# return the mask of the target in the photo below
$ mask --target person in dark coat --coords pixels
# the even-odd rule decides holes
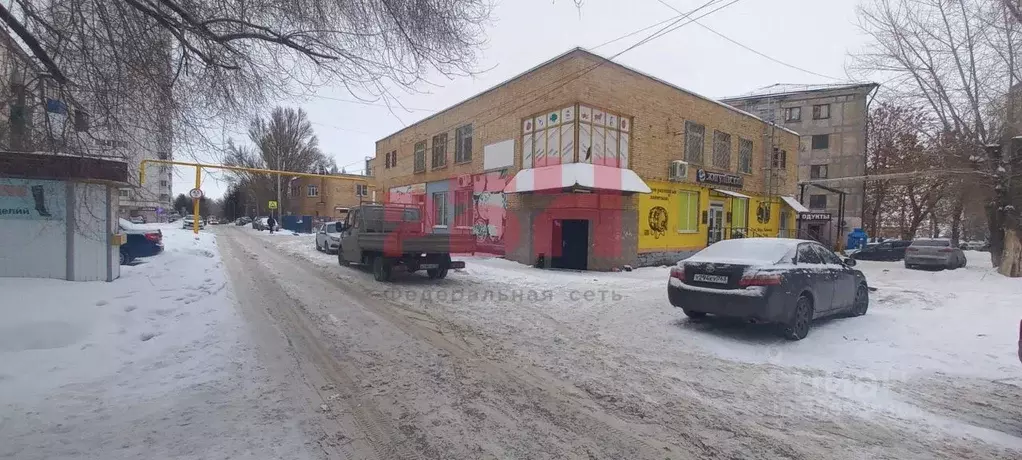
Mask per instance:
[[[271,216],[269,216],[267,222],[267,226],[271,235],[274,231],[277,223],[275,219]]]

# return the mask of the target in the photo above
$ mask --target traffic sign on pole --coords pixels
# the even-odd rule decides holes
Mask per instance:
[[[201,199],[203,196],[203,192],[198,188],[194,188],[189,191],[189,197],[193,199]]]
[[[268,204],[268,209],[272,210],[276,210],[278,207],[278,202],[276,201],[269,201]]]

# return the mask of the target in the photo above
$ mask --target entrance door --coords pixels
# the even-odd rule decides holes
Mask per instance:
[[[779,237],[784,238],[791,238],[792,236],[788,226],[788,220],[790,219],[790,215],[787,210],[781,210],[779,214],[780,221],[779,224]]]
[[[583,270],[587,270],[589,238],[589,220],[555,220],[553,223],[554,227],[553,236],[554,253],[551,262],[551,267],[556,268]]]
[[[724,207],[722,203],[711,203],[708,212],[708,246],[723,239],[724,217]]]

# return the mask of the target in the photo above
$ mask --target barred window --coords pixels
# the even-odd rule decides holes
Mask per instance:
[[[730,169],[731,153],[731,135],[727,133],[715,130],[714,133],[713,156],[713,165],[719,168],[726,169]]]
[[[739,138],[739,155],[738,172],[752,174],[753,160],[753,141],[746,139]]]
[[[447,133],[443,133],[434,136],[432,140],[432,157],[431,168],[440,168],[446,166],[447,140]]]
[[[415,144],[414,149],[414,172],[417,173],[425,172],[426,168],[425,154],[426,146],[426,141],[422,141]]]
[[[687,120],[685,127],[685,158],[687,162],[695,164],[702,164],[703,160],[705,126]]]
[[[470,162],[472,159],[472,148],[473,126],[469,124],[460,127],[456,129],[455,162],[456,163]]]

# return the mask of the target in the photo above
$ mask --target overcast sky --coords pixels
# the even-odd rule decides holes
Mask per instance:
[[[657,0],[585,0],[580,11],[571,0],[503,0],[496,6],[487,35],[488,42],[479,54],[479,75],[451,80],[439,76],[430,80],[436,85],[418,88],[421,93],[393,92],[405,107],[424,110],[404,111],[396,107],[393,115],[384,104],[372,105],[344,102],[327,98],[354,99],[341,88],[322,90],[307,101],[284,101],[280,103],[304,107],[314,124],[322,149],[350,172],[362,172],[365,157],[375,154],[375,141],[433,113],[468,98],[578,45],[609,57],[656,31],[658,27],[603,47],[592,49],[601,44],[679,14]],[[832,83],[847,81],[845,68],[848,53],[860,49],[866,40],[856,26],[855,7],[860,0],[741,0],[698,21],[715,31],[775,59],[830,78],[822,77],[784,66],[738,46],[696,24],[689,24],[619,56],[616,61],[703,95],[716,98],[737,95],[774,83]],[[174,194],[185,193],[193,186],[194,173],[179,168],[174,183]],[[227,183],[207,175],[202,186],[208,197],[220,197]],[[707,0],[663,0],[684,13],[701,5]],[[698,12],[693,17],[730,2],[726,0]]]

